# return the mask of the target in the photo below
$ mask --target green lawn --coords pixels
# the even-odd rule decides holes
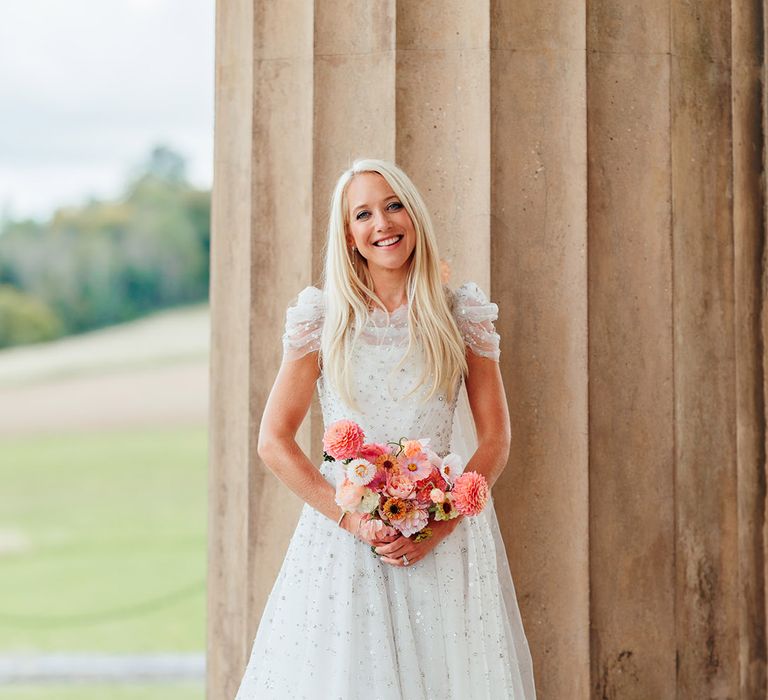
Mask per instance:
[[[160,429],[0,440],[0,653],[16,651],[98,651],[102,652],[203,651],[205,646],[205,595],[207,440],[205,427],[185,429]],[[125,698],[202,698],[202,690],[193,685],[171,691],[179,686],[157,685],[151,691],[142,686],[125,686],[100,695],[97,686],[76,686],[70,690],[24,690],[20,687],[0,689],[0,698]]]
[[[30,686],[25,685],[0,687],[0,700],[162,700],[204,700],[204,684],[180,683],[168,684],[144,685],[105,685],[107,684]]]

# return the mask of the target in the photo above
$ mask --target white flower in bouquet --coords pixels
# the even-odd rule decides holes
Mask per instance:
[[[455,479],[463,472],[464,466],[463,462],[460,456],[454,453],[450,453],[442,459],[442,463],[440,467],[441,476],[451,485],[453,485]]]
[[[356,458],[351,460],[346,466],[346,474],[348,479],[354,483],[363,486],[367,484],[372,480],[376,473],[377,467],[368,460],[360,458]]]

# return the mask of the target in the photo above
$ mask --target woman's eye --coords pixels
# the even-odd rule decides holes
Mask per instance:
[[[388,205],[388,209],[394,206],[396,210],[401,209],[403,205],[399,202],[392,202]],[[370,213],[366,210],[361,210],[363,211],[358,212],[356,216],[356,220],[360,220],[364,215],[368,215]]]

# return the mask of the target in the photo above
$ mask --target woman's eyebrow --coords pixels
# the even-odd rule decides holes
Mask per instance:
[[[358,205],[352,211],[353,215],[359,209],[364,208],[370,206],[366,203]],[[399,198],[397,197],[398,196],[393,194],[383,199],[382,201],[386,202],[387,200],[395,198]]]

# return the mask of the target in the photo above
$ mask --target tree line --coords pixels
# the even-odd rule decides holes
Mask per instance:
[[[7,219],[0,228],[0,348],[43,341],[130,320],[159,309],[206,300],[208,296],[210,236],[210,191],[197,189],[188,182],[184,157],[165,146],[156,146],[135,175],[129,179],[121,196],[111,201],[92,200],[83,206],[59,208],[47,222]]]

